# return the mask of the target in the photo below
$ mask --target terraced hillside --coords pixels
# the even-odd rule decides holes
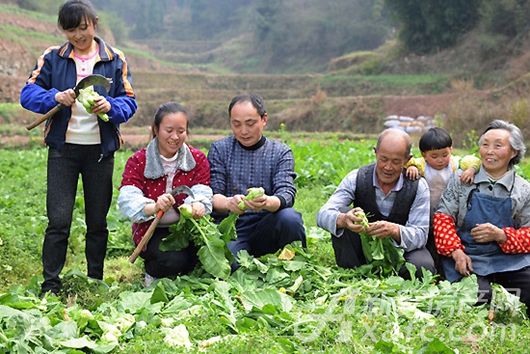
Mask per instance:
[[[213,73],[206,68],[157,53],[145,49],[145,44],[131,43],[119,47],[125,52],[133,74],[139,109],[135,116],[123,129],[147,126],[157,106],[171,100],[180,102],[187,106],[194,116],[193,127],[228,129],[226,109],[228,102],[234,95],[245,92],[256,92],[265,98],[269,115],[269,129],[276,129],[281,122],[290,130],[313,131],[350,131],[362,133],[377,133],[382,127],[381,119],[390,114],[411,116],[436,115],[447,120],[447,125],[453,129],[457,140],[463,140],[468,132],[495,116],[514,120],[525,127],[530,111],[527,94],[530,81],[528,74],[504,87],[493,91],[476,90],[470,82],[454,80],[449,74],[395,74],[361,75],[342,67],[336,67],[328,73],[296,75],[269,75],[255,74]],[[19,9],[15,5],[0,5],[0,122],[12,125],[23,125],[34,119],[34,115],[22,109],[18,104],[19,92],[40,53],[49,45],[58,44],[64,41],[56,27],[54,18]],[[207,51],[219,43],[190,43],[189,48],[195,48],[199,51]],[[112,35],[101,28],[103,36],[112,43]]]

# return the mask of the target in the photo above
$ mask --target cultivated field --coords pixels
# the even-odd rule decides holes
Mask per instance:
[[[225,280],[215,279],[198,267],[190,276],[162,280],[149,288],[143,288],[142,260],[133,265],[126,260],[132,249],[129,222],[121,218],[114,203],[108,218],[110,237],[104,282],[90,280],[85,277],[83,210],[91,206],[84,205],[81,188],[77,198],[66,268],[63,272],[64,290],[61,296],[41,299],[37,296],[41,279],[40,251],[45,228],[46,150],[37,146],[27,149],[0,149],[0,306],[0,353],[15,352],[39,353],[50,352],[74,353],[91,352],[135,353],[164,353],[205,351],[220,353],[289,353],[294,352],[355,353],[522,353],[528,351],[523,343],[530,343],[530,323],[516,303],[499,288],[496,293],[498,306],[496,319],[492,322],[487,320],[488,308],[472,306],[476,299],[476,280],[472,277],[453,285],[428,275],[422,280],[405,281],[397,277],[380,278],[370,274],[370,269],[342,270],[335,266],[329,235],[315,227],[315,214],[340,181],[350,170],[372,161],[374,139],[361,140],[330,134],[296,136],[281,131],[274,136],[291,144],[295,155],[298,193],[295,207],[303,214],[308,236],[308,250],[293,246],[296,256],[290,260],[279,259],[276,254],[257,259],[244,257],[241,268]],[[115,162],[115,201],[123,167],[132,150],[117,152]],[[529,164],[526,160],[519,172],[530,177]],[[196,143],[206,151],[209,143],[204,140]]]

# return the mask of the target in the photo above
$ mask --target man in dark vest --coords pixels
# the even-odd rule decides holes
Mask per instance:
[[[344,268],[354,268],[366,263],[358,233],[364,231],[372,237],[385,238],[392,237],[393,246],[403,248],[405,260],[417,267],[416,277],[422,276],[421,267],[436,273],[433,258],[425,247],[429,228],[430,195],[428,185],[423,178],[414,181],[405,178],[403,165],[410,159],[411,141],[408,134],[398,129],[386,129],[379,135],[375,149],[376,163],[352,171],[343,179],[337,189],[318,213],[317,224],[332,234],[332,243],[337,265]],[[371,222],[365,231],[359,223],[361,219],[354,215],[359,211],[364,211]],[[407,277],[408,273],[404,267],[399,273],[403,277]]]

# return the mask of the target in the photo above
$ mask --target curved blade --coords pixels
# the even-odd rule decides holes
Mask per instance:
[[[170,193],[174,196],[175,196],[182,193],[183,194],[185,194],[195,199],[193,191],[187,186],[183,185],[182,185],[173,189]]]
[[[79,90],[86,88],[90,86],[102,86],[107,92],[110,87],[111,82],[112,84],[112,79],[104,77],[103,75],[97,74],[92,74],[80,80],[79,82],[74,89],[74,90],[76,97],[79,95]]]

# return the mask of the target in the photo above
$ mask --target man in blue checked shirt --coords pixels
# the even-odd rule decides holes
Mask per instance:
[[[392,238],[393,246],[403,248],[405,260],[417,267],[416,277],[421,277],[423,267],[435,274],[436,272],[433,259],[426,247],[429,224],[430,197],[428,185],[424,179],[414,180],[406,179],[403,166],[410,159],[411,141],[407,133],[398,129],[387,129],[379,135],[375,149],[376,163],[352,171],[343,179],[337,189],[320,210],[317,217],[317,225],[330,232],[337,265],[344,268],[354,268],[366,263],[362,250],[359,234],[364,228],[358,223],[362,220],[354,214],[360,211],[364,211],[370,222],[365,232],[372,237]],[[408,273],[404,267],[399,273],[403,277],[408,278]],[[355,208],[350,207],[354,204]]]
[[[227,245],[235,256],[241,250],[247,250],[253,257],[275,252],[293,241],[301,241],[303,246],[306,247],[306,236],[301,214],[293,208],[296,192],[294,181],[296,175],[294,171],[294,159],[291,149],[283,143],[266,138],[263,134],[268,118],[262,98],[257,95],[249,94],[234,97],[228,107],[232,135],[213,143],[209,151],[208,158],[211,170],[211,187],[213,191],[213,216],[219,219],[223,218],[229,212],[240,214],[236,226],[238,238]],[[245,200],[245,211],[239,209],[238,205],[250,187],[262,187],[265,191],[264,195],[251,201]]]

